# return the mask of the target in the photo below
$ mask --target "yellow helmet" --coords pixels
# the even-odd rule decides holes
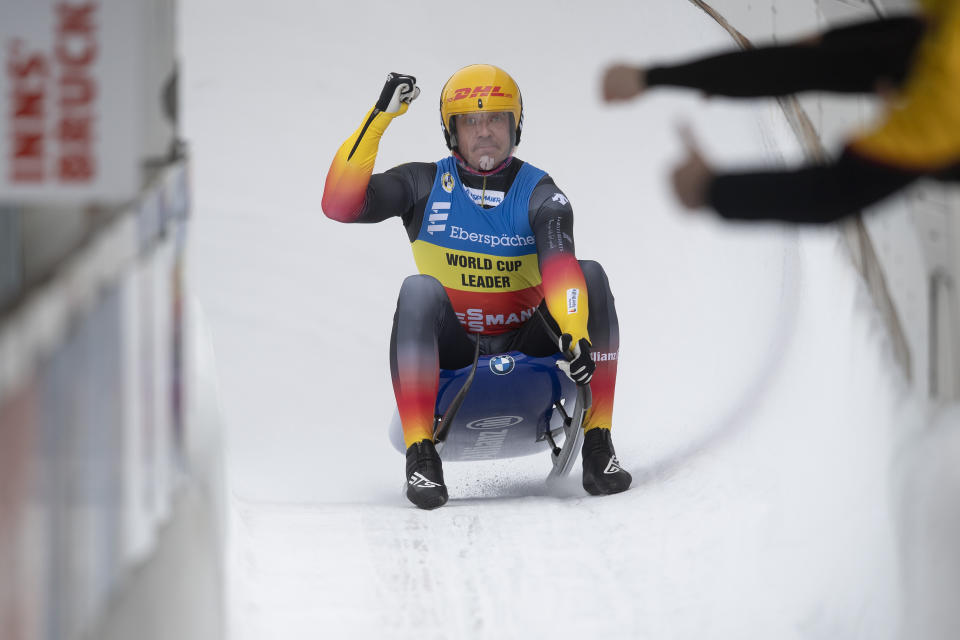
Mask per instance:
[[[493,65],[477,64],[464,67],[453,74],[443,87],[440,99],[440,112],[443,130],[448,148],[453,149],[457,146],[456,129],[453,117],[460,114],[481,111],[502,111],[511,113],[514,129],[513,146],[519,144],[523,120],[522,99],[518,85],[508,73]]]

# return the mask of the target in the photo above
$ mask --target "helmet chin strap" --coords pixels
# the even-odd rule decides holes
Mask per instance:
[[[495,174],[501,171],[511,162],[513,157],[512,153],[506,157],[504,161],[495,166],[492,166],[488,169],[483,167],[485,161],[489,161],[489,164],[492,165],[493,159],[489,156],[482,156],[480,160],[481,167],[479,168],[470,165],[462,155],[457,150],[453,150],[452,153],[462,167],[470,173],[481,176],[487,176]]]

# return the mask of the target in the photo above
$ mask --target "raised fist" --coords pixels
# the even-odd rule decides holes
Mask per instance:
[[[602,83],[602,91],[603,99],[608,102],[625,101],[636,97],[642,94],[646,88],[645,83],[646,74],[643,68],[622,64],[616,64],[608,67],[604,72]]]
[[[419,96],[420,90],[416,85],[416,78],[410,75],[389,73],[376,105],[377,111],[398,115],[405,113],[410,103]]]
[[[586,338],[582,338],[576,343],[572,343],[572,335],[564,333],[559,337],[559,347],[561,352],[567,360],[563,361],[557,361],[557,367],[564,371],[575,383],[582,386],[589,384],[597,366],[590,355],[590,344]]]

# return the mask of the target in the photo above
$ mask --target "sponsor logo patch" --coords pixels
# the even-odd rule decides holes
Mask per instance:
[[[482,332],[488,327],[520,324],[530,319],[536,311],[537,307],[528,307],[530,308],[520,310],[519,314],[515,312],[507,314],[503,313],[485,313],[482,308],[470,308],[463,312],[455,312],[460,322],[466,326],[471,332]]]
[[[568,204],[568,199],[562,194],[558,192],[552,197],[552,201],[557,202],[562,206]]]
[[[452,176],[449,172],[445,172],[441,178],[441,185],[444,191],[448,193],[452,193],[454,186],[454,180]]]
[[[451,202],[435,202],[430,204],[430,208],[431,212],[428,216],[428,221],[427,232],[431,235],[436,232],[442,232],[447,228],[445,223],[448,218],[451,206]]]
[[[618,352],[590,352],[590,358],[596,362],[611,361],[616,361],[618,358]]]
[[[482,460],[493,459],[498,457],[499,452],[503,445],[508,433],[508,429],[502,429],[491,431],[484,431],[478,434],[475,442],[470,446],[465,448],[463,454],[462,459],[467,460]]]
[[[469,187],[464,184],[464,189],[474,202],[479,205],[485,205],[495,207],[499,205],[503,202],[505,196],[504,192],[500,191],[482,190]]]
[[[500,235],[482,234],[474,232],[470,232],[458,226],[452,226],[449,237],[456,240],[467,241],[492,247],[503,246],[520,247],[531,246],[535,246],[536,241],[534,235],[522,236],[517,234],[509,235],[504,234]],[[450,203],[444,203],[448,209]]]
[[[474,430],[504,429],[523,422],[523,418],[519,416],[511,416],[496,416],[479,419],[467,423],[466,428]]]
[[[505,355],[496,356],[489,361],[489,367],[492,372],[497,375],[506,375],[512,372],[515,367],[515,361],[513,357],[505,354]]]
[[[573,314],[578,312],[579,289],[575,288],[567,289],[567,314]]]
[[[419,472],[416,472],[410,476],[408,483],[415,488],[433,488],[441,486],[440,484],[428,479]]]
[[[615,455],[610,459],[603,473],[608,475],[617,473],[622,471],[621,467],[619,466],[619,462]]]
[[[456,89],[453,96],[447,99],[447,103],[465,99],[471,98],[492,97],[513,98],[512,94],[501,92],[501,86],[485,85],[487,86],[465,87]]]

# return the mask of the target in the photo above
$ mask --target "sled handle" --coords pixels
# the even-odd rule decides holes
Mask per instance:
[[[471,370],[463,385],[451,402],[447,409],[440,420],[434,434],[434,442],[442,442],[446,437],[447,433],[454,418],[465,398],[471,386],[474,379],[478,363],[480,350],[480,344],[479,335],[475,335],[475,352]]]

